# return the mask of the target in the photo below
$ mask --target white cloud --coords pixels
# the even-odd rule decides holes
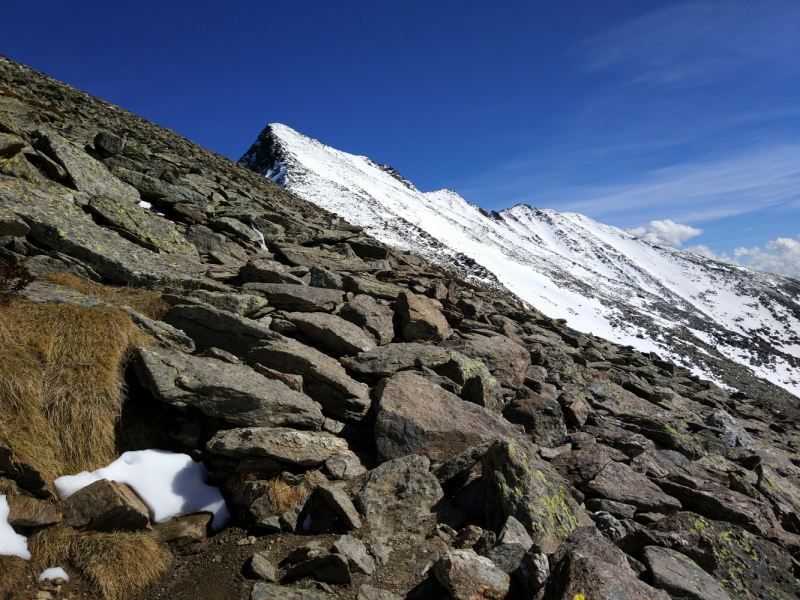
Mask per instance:
[[[743,247],[737,248],[734,252],[737,264],[760,270],[800,279],[800,242],[790,238],[779,238],[769,241],[765,244],[766,250],[755,247],[748,249]]]
[[[703,233],[702,229],[694,228],[687,225],[676,223],[669,219],[659,221],[653,220],[648,225],[626,230],[628,232],[649,242],[657,244],[675,247],[680,247],[684,241]]]

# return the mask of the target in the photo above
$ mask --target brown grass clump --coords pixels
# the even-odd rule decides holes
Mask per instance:
[[[295,482],[293,485],[287,482],[284,478],[280,477],[269,481],[270,486],[268,493],[269,498],[272,503],[280,512],[284,512],[293,508],[297,507],[306,502],[314,490],[320,485],[328,483],[327,478],[319,471],[310,471],[305,474],[300,482]]]
[[[17,557],[0,555],[0,598],[5,598],[14,586],[19,583],[25,573],[27,566],[27,561]]]
[[[127,314],[116,309],[101,307],[88,308],[58,303],[36,303],[14,297],[0,309],[0,439],[10,445],[18,459],[35,465],[49,482],[59,476],[103,467],[116,458],[114,426],[119,417],[124,397],[123,367],[133,346],[147,342],[149,338],[137,330]]]
[[[158,293],[129,286],[108,286],[81,279],[70,274],[54,273],[48,273],[44,281],[61,285],[74,290],[82,294],[102,300],[116,306],[128,306],[140,313],[153,319],[160,319],[166,313],[170,306]]]
[[[69,564],[81,573],[83,579],[98,589],[105,600],[120,600],[134,595],[152,583],[169,567],[170,553],[157,542],[152,532],[115,532],[109,533],[87,532],[80,533],[66,526],[60,525],[40,530],[29,538],[28,546],[34,560],[41,564]]]

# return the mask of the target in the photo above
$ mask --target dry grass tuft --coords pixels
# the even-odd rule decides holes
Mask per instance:
[[[169,310],[170,306],[166,301],[162,299],[159,293],[127,286],[121,287],[104,285],[81,279],[69,274],[49,273],[43,280],[67,287],[87,296],[96,298],[117,306],[128,306],[140,313],[153,319],[160,319]]]
[[[86,581],[97,588],[105,600],[120,600],[134,595],[155,581],[169,566],[171,555],[156,540],[152,532],[139,532],[135,533],[117,532],[107,533],[89,532],[79,533],[68,527],[60,525],[38,531],[28,539],[28,545],[32,558],[41,564],[69,564],[79,571]]]
[[[8,556],[0,555],[0,598],[4,598],[8,596],[12,588],[19,583],[25,573],[27,566],[27,561],[14,556]]]
[[[309,471],[303,476],[302,481],[291,484],[281,477],[269,481],[270,487],[268,493],[269,498],[273,505],[281,512],[287,511],[304,504],[318,486],[328,483],[327,478],[318,470],[316,471]]]
[[[123,367],[133,346],[145,343],[149,339],[136,329],[127,314],[116,309],[101,307],[87,308],[57,303],[33,303],[14,296],[0,311],[0,438],[11,446],[17,458],[35,465],[49,482],[61,475],[99,468],[115,459],[115,424],[119,418],[124,397]]]

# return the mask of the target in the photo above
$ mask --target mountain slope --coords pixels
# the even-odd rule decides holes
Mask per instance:
[[[572,327],[647,351],[653,351],[719,381],[724,373],[745,390],[752,385],[751,372],[800,396],[800,284],[795,280],[714,261],[685,251],[659,246],[584,216],[519,205],[491,215],[448,189],[423,193],[392,168],[365,157],[338,151],[278,123],[268,126],[240,161],[291,191],[365,228],[367,232],[384,242],[414,252],[482,286],[508,290],[550,316],[567,319]]]

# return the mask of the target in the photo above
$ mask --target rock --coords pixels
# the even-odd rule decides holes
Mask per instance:
[[[127,307],[121,307],[121,309],[128,314],[136,327],[142,331],[151,335],[164,346],[185,353],[191,353],[195,351],[195,345],[192,339],[187,336],[181,331],[164,322],[150,319]]]
[[[579,489],[597,476],[608,463],[613,462],[608,449],[601,445],[593,444],[583,449],[561,453],[552,459],[550,464],[563,477],[575,487]]]
[[[312,398],[321,404],[324,410],[334,417],[350,421],[357,421],[363,418],[371,405],[369,389],[366,385],[351,378],[337,361],[313,348],[304,345],[294,340],[272,332],[272,338],[261,340],[261,344],[246,355],[249,364],[261,364],[281,372],[302,376],[306,393]]]
[[[375,564],[373,558],[368,555],[366,547],[362,541],[349,535],[344,535],[337,540],[333,545],[332,549],[333,551],[346,557],[351,567],[367,575],[372,575],[375,570]]]
[[[501,335],[486,338],[475,335],[473,339],[463,340],[456,343],[447,344],[447,346],[457,350],[466,356],[482,361],[502,386],[514,389],[518,388],[524,383],[527,368],[530,364],[530,352],[520,345]]]
[[[337,273],[318,267],[315,265],[310,267],[310,273],[311,277],[309,285],[313,287],[316,287],[341,290],[343,287],[343,280]]]
[[[630,504],[626,504],[605,499],[588,499],[585,503],[588,510],[595,512],[606,512],[620,519],[632,519],[636,511],[636,506]]]
[[[172,307],[164,317],[164,321],[187,334],[196,344],[197,350],[201,352],[213,347],[230,352],[240,358],[245,356],[252,349],[270,339],[280,336],[268,328],[252,320],[231,312],[204,304],[183,304]]]
[[[498,544],[488,551],[486,557],[494,563],[496,567],[506,573],[511,574],[518,570],[527,551],[525,547],[516,543],[510,543],[506,544]]]
[[[149,510],[128,487],[117,482],[103,479],[92,483],[74,493],[67,499],[61,502],[60,507],[66,524],[79,530],[112,531],[136,531],[150,528]]]
[[[397,299],[398,295],[404,291],[402,287],[392,284],[383,283],[375,279],[365,277],[361,277],[344,274],[342,277],[345,291],[358,295],[365,295],[377,298],[393,301]]]
[[[379,345],[385,345],[391,342],[394,336],[393,311],[389,308],[378,303],[370,296],[361,294],[344,304],[338,314],[342,318],[362,328],[374,337]]]
[[[215,308],[236,314],[240,316],[248,316],[261,311],[268,306],[268,302],[261,297],[249,294],[235,293],[236,294],[203,290],[192,290],[189,296],[178,297],[170,296],[166,296],[166,299],[175,305],[203,303]]]
[[[400,317],[400,323],[403,337],[406,341],[427,340],[440,341],[448,338],[453,334],[444,316],[431,299],[425,296],[402,292],[397,296],[397,311]]]
[[[594,436],[597,442],[621,451],[630,458],[635,458],[643,453],[651,447],[652,443],[643,435],[620,429],[607,429],[591,426],[584,426],[584,431]]]
[[[356,504],[373,534],[380,532],[387,535],[397,532],[419,532],[424,533],[430,531],[435,523],[436,517],[432,511],[444,496],[438,481],[429,471],[429,462],[427,458],[417,455],[411,455],[386,462],[368,473],[355,487],[353,491]]]
[[[0,133],[0,157],[5,157],[14,155],[27,146],[27,143],[21,138],[15,135]]]
[[[439,481],[443,484],[457,476],[469,471],[478,463],[494,441],[495,440],[491,440],[465,450],[437,464],[433,470],[433,472]]]
[[[516,574],[518,579],[522,581],[522,586],[528,590],[530,595],[533,596],[544,586],[550,574],[550,565],[546,554],[531,550],[525,554]]]
[[[343,480],[351,480],[362,476],[368,470],[364,465],[361,458],[355,453],[349,450],[344,450],[335,454],[325,462],[326,470],[333,478]]]
[[[467,357],[457,352],[452,352],[449,362],[433,367],[436,372],[449,378],[462,387],[460,398],[478,405],[499,413],[502,408],[502,390],[497,380],[489,371],[485,364],[479,360]]]
[[[375,430],[375,439],[379,463],[411,454],[421,454],[438,463],[481,443],[498,439],[515,438],[519,434],[501,418],[481,407],[464,401],[411,371],[398,373],[390,379],[382,381],[375,393],[377,400]]]
[[[249,565],[252,573],[261,580],[269,582],[276,582],[279,578],[279,572],[276,566],[271,563],[265,553],[261,552],[257,552],[251,556]]]
[[[642,512],[672,513],[681,509],[681,502],[675,498],[666,494],[655,484],[623,463],[611,462],[606,464],[596,477],[585,486],[586,492],[605,499],[632,505]]]
[[[359,375],[377,378],[392,377],[396,372],[423,366],[431,368],[444,364],[450,359],[451,353],[445,349],[430,345],[410,343],[403,344],[391,344],[374,349],[352,358],[343,359],[342,364],[348,369]]]
[[[169,191],[166,185],[160,181],[143,173],[137,171],[129,170],[118,166],[114,166],[109,169],[119,180],[131,186],[137,190],[141,198],[151,200],[155,200],[165,198],[169,195]]]
[[[331,312],[340,304],[344,303],[344,293],[337,290],[300,285],[269,283],[246,283],[243,287],[243,291],[264,296],[272,306],[284,310],[303,312]]]
[[[279,381],[294,391],[301,392],[303,391],[303,380],[302,376],[283,373],[256,363],[253,367],[255,371],[269,379]]]
[[[720,437],[724,443],[731,447],[743,446],[750,448],[756,447],[755,441],[752,438],[738,422],[738,421],[727,412],[720,410],[716,410],[705,420],[705,424],[723,430]]]
[[[22,489],[37,496],[46,498],[51,496],[50,488],[38,469],[32,464],[22,461],[14,460],[14,453],[12,448],[0,440],[0,475],[4,475],[12,480]]]
[[[5,494],[9,509],[9,513],[7,519],[8,524],[15,528],[42,527],[49,525],[58,523],[62,521],[62,516],[57,507],[50,502],[17,493],[18,494]]]
[[[644,550],[644,561],[651,575],[653,583],[657,588],[664,590],[673,597],[688,598],[695,600],[729,600],[729,596],[716,581],[687,556],[673,550],[656,546],[646,546]]]
[[[342,522],[348,529],[360,529],[362,525],[360,518],[352,502],[346,492],[338,487],[330,485],[319,485],[316,491]]]
[[[78,207],[63,199],[41,193],[35,195],[20,182],[11,180],[0,182],[0,207],[10,209],[30,227],[29,237],[45,244],[50,248],[85,263],[97,273],[116,283],[131,284],[159,289],[169,286],[186,286],[197,281],[206,268],[195,259],[188,256],[171,254],[156,254],[139,245],[125,239],[109,229],[98,226]]]
[[[535,444],[543,446],[558,446],[566,439],[567,431],[559,402],[540,396],[535,397],[516,400],[508,404],[503,410],[504,417],[511,422],[523,425]]]
[[[119,154],[123,151],[124,145],[124,140],[118,136],[108,131],[99,131],[94,138],[94,147],[97,152],[106,156],[110,156]]]
[[[363,241],[359,241],[350,239],[348,244],[356,255],[364,259],[381,260],[387,259],[389,256],[389,249],[384,246],[380,246],[376,244]]]
[[[500,533],[497,540],[497,544],[517,544],[523,546],[526,551],[533,545],[533,541],[528,534],[524,526],[513,516],[509,516]]]
[[[777,470],[765,465],[763,460],[753,469],[758,477],[756,487],[774,506],[776,515],[785,529],[794,533],[800,533],[800,484],[800,480],[796,476],[792,479],[782,477]]]
[[[403,600],[401,597],[389,591],[365,584],[360,586],[356,600]]]
[[[290,273],[290,268],[274,260],[261,256],[256,256],[249,259],[247,263],[240,269],[239,274],[243,282],[270,283],[303,285],[303,281],[298,277]]]
[[[506,597],[510,583],[510,579],[508,575],[496,567],[492,561],[484,557],[479,556],[471,550],[453,550],[437,561],[434,567],[436,578],[447,589],[454,600],[473,600],[477,598],[488,600],[501,600]]]
[[[324,313],[286,313],[286,318],[297,326],[299,330],[313,340],[341,355],[351,355],[361,352],[366,352],[376,347],[375,341],[356,325],[338,316]]]
[[[208,225],[213,230],[220,233],[226,233],[250,243],[258,245],[261,241],[261,237],[252,227],[248,226],[236,219],[229,217],[221,217],[209,221]]]
[[[317,590],[293,588],[258,582],[253,586],[249,600],[333,600],[333,597],[326,593]]]
[[[503,440],[494,443],[482,459],[482,483],[487,495],[487,522],[498,526],[512,516],[525,526],[526,530],[535,535],[548,535],[558,539],[565,539],[578,524],[576,515],[578,510],[567,489],[566,482],[546,463],[540,460],[526,442]]]
[[[352,581],[347,559],[339,554],[330,554],[323,550],[319,555],[297,564],[288,569],[285,576],[286,579],[295,579],[303,577],[312,577],[319,581],[336,584],[349,585]]]
[[[573,396],[568,394],[561,394],[558,398],[558,402],[562,408],[565,416],[570,423],[577,427],[583,427],[592,411],[588,403],[583,399],[577,396]]]
[[[156,398],[180,408],[193,405],[209,416],[222,418],[233,424],[248,427],[271,427],[290,426],[320,428],[325,421],[319,405],[306,395],[290,389],[281,382],[269,379],[242,365],[231,364],[212,358],[190,356],[177,352],[155,348],[138,348],[139,362],[135,365],[142,385],[151,391]]]
[[[276,243],[275,247],[289,263],[295,266],[300,265],[310,267],[315,266],[336,272],[345,271],[350,273],[375,270],[371,265],[354,256],[348,256],[332,251],[280,243]]]
[[[659,487],[671,496],[677,498],[685,510],[690,510],[708,518],[724,520],[740,525],[745,528],[763,535],[774,527],[772,511],[768,505],[760,501],[755,500],[721,485],[708,484],[701,489],[694,489],[663,479],[655,480]]]
[[[23,220],[10,210],[0,207],[0,237],[9,236],[21,237],[26,235],[30,231],[30,227]]]
[[[206,445],[211,453],[238,458],[249,456],[260,456],[295,465],[310,466],[321,464],[337,452],[347,448],[347,443],[342,439],[323,432],[305,431],[298,431],[286,428],[243,428],[219,431]]]
[[[111,198],[132,204],[136,204],[140,199],[139,193],[131,186],[114,177],[103,164],[91,157],[82,150],[64,138],[52,132],[36,131],[35,135],[37,148],[44,151],[59,164],[66,169],[70,182],[76,189],[84,193],[90,198],[98,196]]]
[[[178,546],[183,546],[192,543],[201,542],[206,539],[208,527],[212,517],[212,514],[204,513],[174,517],[167,522],[154,525],[153,528],[156,539],[162,542],[174,544]]]
[[[200,254],[215,257],[215,260],[224,264],[231,263],[242,265],[248,260],[246,253],[237,245],[231,243],[222,235],[214,232],[210,229],[201,225],[193,225],[187,229],[186,236],[187,241],[194,245]],[[185,210],[176,210],[180,213],[185,213]],[[176,205],[177,208],[182,205]]]
[[[595,522],[597,529],[610,541],[615,542],[625,536],[627,532],[627,528],[609,513],[604,511],[600,511],[593,514],[592,518]]]

